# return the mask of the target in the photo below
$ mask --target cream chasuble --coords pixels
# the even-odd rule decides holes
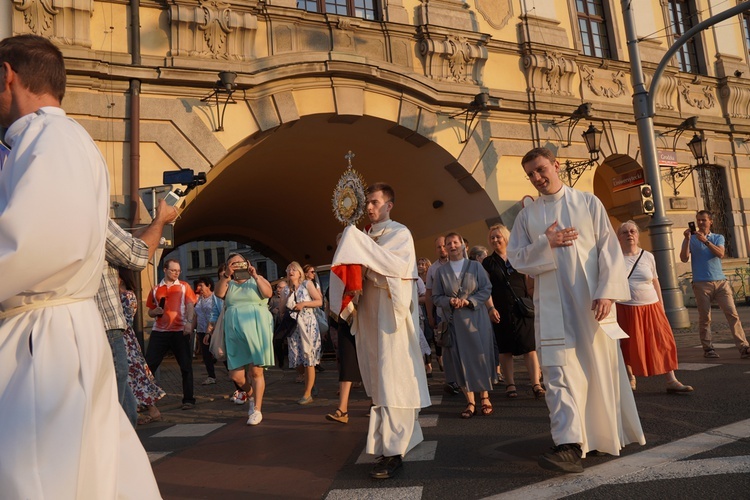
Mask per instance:
[[[548,391],[546,399],[551,414],[553,438],[556,444],[581,443],[584,454],[593,449],[616,455],[623,446],[631,442],[645,443],[617,338],[621,335],[618,328],[612,328],[615,311],[600,324],[595,319],[591,306],[594,299],[628,300],[630,296],[622,253],[604,207],[595,196],[563,186],[557,194],[540,196],[532,205],[523,209],[515,220],[508,248],[508,257],[514,268],[536,279],[534,299],[536,309],[535,328],[539,357]],[[559,228],[575,227],[580,235],[571,247],[551,248],[544,232],[556,220]]]
[[[352,325],[352,332],[355,336],[359,363],[364,386],[374,405],[371,414],[367,448],[367,453],[389,456],[405,454],[423,439],[417,419],[419,409],[431,405],[418,336],[419,315],[418,306],[416,257],[411,233],[405,226],[391,220],[372,225],[369,235],[350,225],[344,231],[332,264],[361,264],[364,269],[363,288]],[[331,286],[331,303],[341,303],[340,292]]]
[[[0,173],[0,409],[0,497],[18,499],[150,499],[161,498],[146,454],[118,401],[112,356],[99,311],[94,301],[102,273],[109,204],[109,182],[105,161],[87,133],[60,108],[45,107],[12,123],[5,136],[12,149]]]

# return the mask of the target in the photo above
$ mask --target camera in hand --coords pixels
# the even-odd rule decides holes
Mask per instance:
[[[251,278],[251,274],[248,270],[248,262],[238,262],[233,264],[233,279],[238,280],[246,280]]]
[[[696,227],[695,222],[692,222],[692,221],[688,223],[688,227],[690,231],[691,234],[695,234],[696,232]]]
[[[162,297],[159,301],[158,305],[163,311],[163,309],[165,305],[166,297]],[[159,314],[155,317],[160,318],[163,316],[163,312],[162,314]]]

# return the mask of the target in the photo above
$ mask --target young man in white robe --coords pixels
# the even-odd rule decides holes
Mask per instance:
[[[377,479],[391,478],[403,462],[401,458],[424,439],[418,420],[419,410],[430,405],[426,374],[419,343],[419,318],[416,256],[412,236],[407,227],[389,219],[395,196],[392,188],[388,184],[378,183],[367,188],[367,213],[371,223],[362,232],[352,225],[345,228],[332,265],[363,265],[362,287],[351,329],[355,338],[359,364],[364,386],[374,405],[371,410],[366,452],[380,457],[369,475]],[[332,310],[340,311],[343,291],[333,272],[330,291]]]
[[[4,139],[12,149],[0,173],[0,337],[0,495],[4,498],[106,499],[121,498],[161,498],[146,453],[118,403],[113,363],[102,320],[94,300],[102,276],[109,202],[109,179],[104,159],[88,133],[59,107],[67,85],[62,53],[47,38],[24,35],[0,40],[0,126],[8,128]]]
[[[564,472],[583,472],[582,459],[593,450],[618,456],[621,448],[632,442],[646,444],[618,341],[625,335],[616,324],[614,301],[630,299],[625,263],[616,236],[601,201],[592,194],[574,190],[564,185],[559,177],[560,165],[551,150],[536,147],[521,159],[524,171],[541,196],[520,212],[514,223],[508,248],[508,257],[514,268],[535,278],[534,302],[536,310],[535,327],[537,348],[547,389],[546,400],[550,413],[552,438],[556,446],[540,457],[539,464],[546,469]]]

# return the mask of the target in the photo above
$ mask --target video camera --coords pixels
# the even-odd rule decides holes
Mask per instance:
[[[180,170],[163,172],[163,184],[179,184],[187,187],[187,189],[183,191],[179,189],[174,190],[175,194],[181,197],[183,197],[189,193],[192,189],[199,185],[203,185],[207,182],[206,175],[203,171],[197,174],[196,175],[192,169],[182,169]]]

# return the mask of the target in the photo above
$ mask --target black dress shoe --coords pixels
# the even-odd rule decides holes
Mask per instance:
[[[402,457],[398,455],[396,456],[384,457],[380,457],[370,473],[370,477],[376,479],[385,479],[393,477],[396,472],[402,465]]]
[[[542,468],[556,472],[571,473],[582,473],[583,469],[581,457],[582,453],[581,447],[576,444],[562,444],[553,448],[551,453],[546,453],[539,457],[538,463]]]

